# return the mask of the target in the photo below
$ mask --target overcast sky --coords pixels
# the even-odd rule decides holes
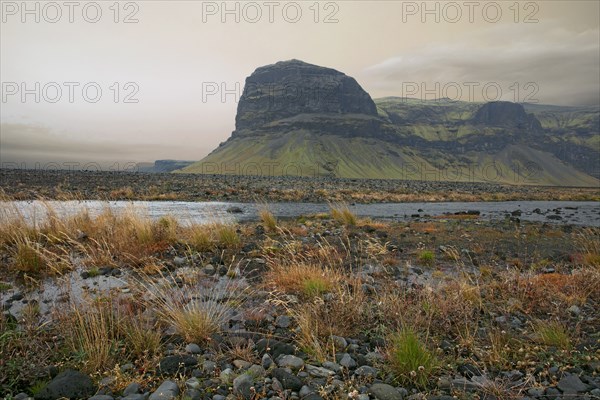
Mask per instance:
[[[169,158],[199,160],[232,133],[237,103],[236,84],[241,94],[245,78],[259,66],[294,58],[336,69],[354,77],[373,98],[393,95],[422,98],[447,97],[468,101],[501,99],[567,105],[598,105],[600,101],[600,1],[524,1],[515,6],[513,1],[483,2],[427,2],[425,10],[421,1],[253,2],[223,2],[183,1],[152,1],[120,2],[116,8],[113,1],[77,2],[73,7],[58,3],[28,2],[26,11],[20,2],[2,1],[0,72],[2,84],[0,155],[2,163],[17,162],[72,162],[125,163]],[[222,89],[229,90],[222,99]]]

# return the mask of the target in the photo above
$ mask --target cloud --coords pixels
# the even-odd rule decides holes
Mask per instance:
[[[600,85],[600,31],[596,29],[578,33],[551,25],[542,29],[527,29],[508,25],[496,26],[471,33],[462,40],[431,44],[382,61],[366,69],[365,76],[370,86],[385,94],[402,96],[409,82],[424,84],[426,89],[433,89],[436,82],[442,86],[452,82],[459,83],[476,82],[482,85],[493,82],[499,85],[505,100],[525,101],[527,95],[541,103],[568,105],[598,105],[600,101],[598,89]],[[477,98],[467,99],[468,87],[464,86],[462,100],[484,101],[480,88],[474,91]],[[424,93],[421,89],[418,94],[410,97],[423,97]],[[526,90],[525,85],[530,82],[535,85]],[[521,91],[517,96],[516,87]],[[532,96],[535,87],[538,91]]]

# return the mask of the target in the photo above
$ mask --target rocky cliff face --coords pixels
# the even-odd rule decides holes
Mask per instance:
[[[485,103],[477,112],[474,117],[473,122],[477,124],[495,127],[499,127],[532,132],[542,132],[542,127],[540,121],[532,114],[527,114],[524,108],[521,104],[502,101]]]
[[[246,80],[243,94],[239,100],[236,118],[236,134],[242,134],[251,130],[268,130],[277,121],[299,116],[298,122],[303,121],[310,124],[311,117],[319,115],[321,119],[326,115],[336,116],[354,114],[365,116],[377,117],[377,109],[369,94],[362,89],[355,79],[335,70],[310,64],[297,60],[290,60],[258,68]]]

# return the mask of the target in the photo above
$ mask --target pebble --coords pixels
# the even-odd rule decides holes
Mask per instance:
[[[135,382],[131,382],[123,391],[123,395],[126,396],[130,395],[131,394],[136,394],[140,391],[140,387],[139,383]]]
[[[307,364],[305,368],[309,375],[319,378],[326,378],[335,374],[334,372],[328,369]]]
[[[273,365],[273,361],[269,354],[264,354],[261,361],[263,368],[268,369]]]
[[[179,392],[179,388],[177,384],[173,381],[167,380],[162,383],[155,392],[150,395],[149,400],[173,400],[178,396]]]
[[[283,315],[278,315],[275,321],[275,325],[279,328],[284,328],[282,329],[288,328],[291,324],[291,320],[289,316]]]
[[[185,350],[187,353],[194,354],[198,354],[202,353],[202,350],[199,345],[198,345],[194,343],[189,343],[191,344],[186,345]]]
[[[390,385],[382,383],[374,383],[369,390],[369,393],[373,395],[376,399],[381,400],[402,400],[403,396],[396,388]]]
[[[237,377],[233,380],[233,393],[238,396],[241,396],[244,400],[249,400],[253,397],[252,388],[254,384],[253,378],[248,374],[243,373]]]
[[[293,370],[297,370],[301,369],[304,365],[304,361],[300,358],[293,355],[285,355],[280,357],[277,361],[278,366],[284,368],[289,368]]]
[[[346,368],[351,369],[356,367],[357,365],[356,361],[347,353],[344,353],[339,362],[340,365]]]
[[[355,370],[354,375],[361,377],[368,377],[372,378],[376,377],[377,373],[378,373],[377,369],[374,368],[366,365],[363,365]]]

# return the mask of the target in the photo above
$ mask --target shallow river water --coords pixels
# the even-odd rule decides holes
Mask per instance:
[[[266,206],[276,217],[289,218],[324,212],[328,212],[330,208],[328,204],[306,203],[271,203],[267,204],[220,202],[197,202],[157,201],[153,202],[135,201],[50,201],[46,202],[32,201],[19,201],[8,203],[0,203],[0,208],[9,208],[14,206],[30,221],[41,220],[46,214],[46,205],[50,206],[60,215],[68,215],[87,209],[91,215],[98,214],[108,207],[114,210],[123,210],[133,208],[151,218],[159,218],[169,214],[185,224],[190,222],[203,223],[218,221],[250,221],[258,219],[258,211]],[[349,205],[350,210],[360,217],[382,218],[404,220],[473,211],[480,211],[480,218],[488,220],[500,220],[509,217],[517,217],[524,221],[535,221],[556,224],[569,224],[585,226],[600,226],[600,202],[540,201],[509,201],[499,202],[383,203]],[[232,208],[239,208],[238,212],[232,214]]]

